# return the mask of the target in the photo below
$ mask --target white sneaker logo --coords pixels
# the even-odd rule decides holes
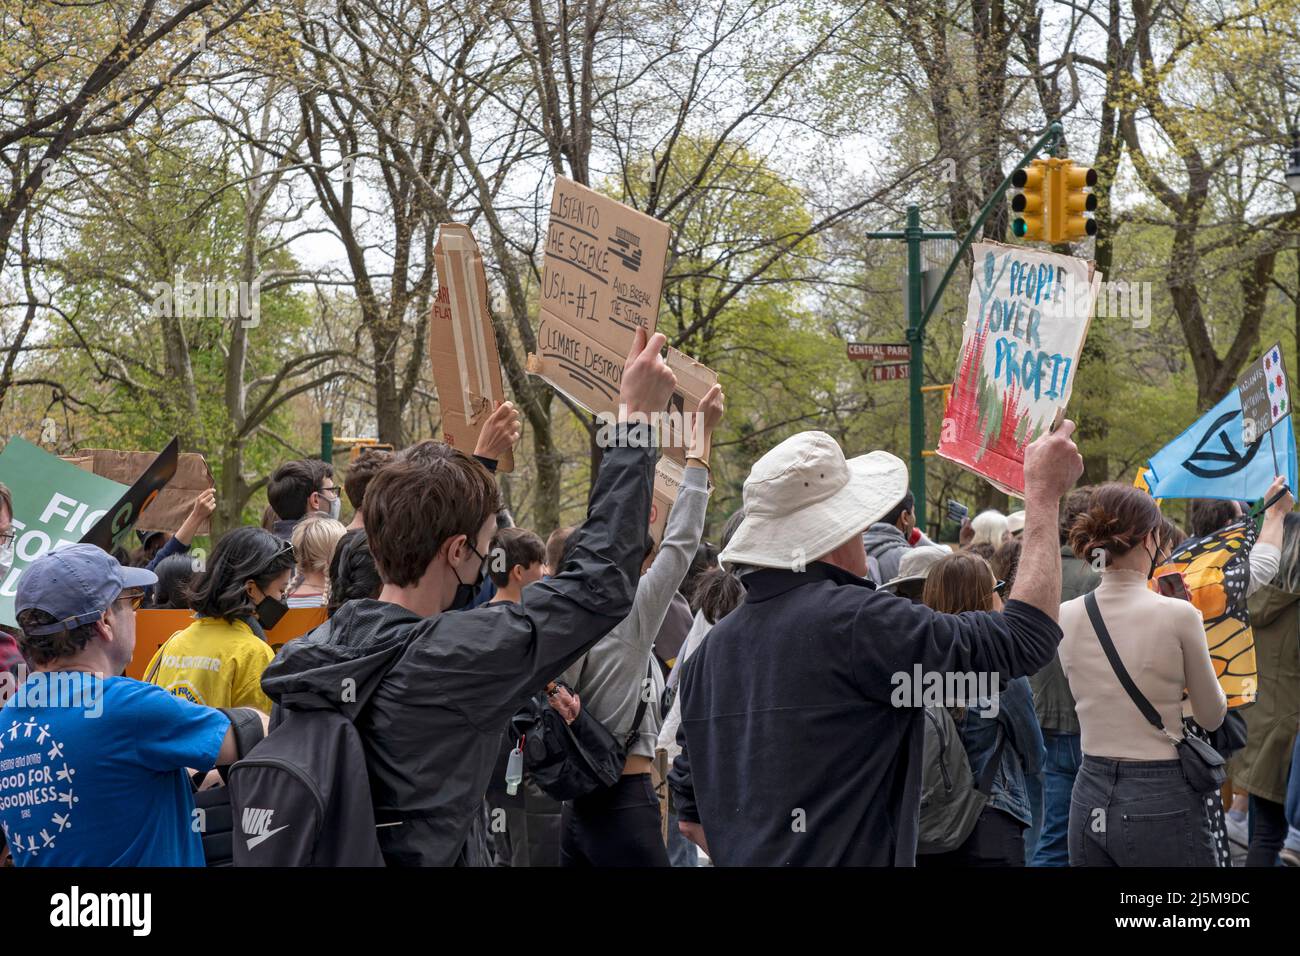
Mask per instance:
[[[251,850],[288,826],[284,825],[270,830],[274,809],[244,808],[242,816],[242,829],[247,838],[247,849]]]

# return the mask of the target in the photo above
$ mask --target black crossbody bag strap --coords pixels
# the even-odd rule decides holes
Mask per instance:
[[[1094,593],[1089,591],[1084,600],[1086,609],[1097,637],[1114,673],[1129,696],[1139,709],[1146,720],[1168,736],[1159,713],[1138,688],[1130,676],[1118,654],[1104,622]]]
[[[639,696],[640,700],[637,707],[631,729],[624,740],[624,749],[625,753],[630,750],[635,740],[649,703],[646,692],[653,686],[652,669],[655,665],[655,660],[652,653],[647,668],[646,676],[649,686],[643,685]]]

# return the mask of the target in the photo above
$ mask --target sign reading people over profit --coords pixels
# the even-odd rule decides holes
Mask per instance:
[[[1026,445],[1050,428],[1068,401],[1101,280],[1090,262],[1069,256],[994,243],[974,245],[974,267],[961,353],[937,453],[980,475],[1004,492],[1024,496],[1023,459]]]
[[[97,525],[124,496],[126,486],[91,473],[61,459],[18,437],[13,437],[0,454],[0,481],[10,488],[13,502],[13,529],[15,533],[13,567],[0,585],[0,624],[15,626],[14,599],[18,581],[26,566],[56,546],[78,543]]]
[[[213,476],[202,455],[193,452],[179,454],[175,474],[154,500],[141,514],[134,527],[138,531],[175,532],[188,516],[194,500],[200,493],[214,486]],[[62,459],[97,475],[129,486],[142,476],[159,457],[152,452],[100,449],[85,449],[77,452],[76,456]],[[205,518],[196,530],[198,534],[209,534],[209,521]]]
[[[450,445],[472,454],[485,420],[505,398],[495,333],[488,306],[488,290],[481,252],[468,226],[446,222],[440,225],[434,256],[439,285],[432,309],[429,346],[433,375],[442,414],[443,439]],[[498,462],[497,471],[513,472],[513,453],[508,451]]]
[[[588,412],[616,412],[623,365],[638,327],[654,333],[669,241],[668,225],[560,176],[556,180],[545,243],[536,352],[528,357],[528,371],[538,375]]]

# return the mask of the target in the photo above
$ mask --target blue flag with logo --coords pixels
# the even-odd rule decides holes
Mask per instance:
[[[1289,488],[1296,489],[1297,473],[1296,441],[1289,414],[1248,447],[1243,442],[1240,392],[1235,387],[1216,405],[1149,460],[1148,469],[1140,475],[1154,498],[1202,498],[1252,501],[1263,497],[1276,474],[1285,475]]]

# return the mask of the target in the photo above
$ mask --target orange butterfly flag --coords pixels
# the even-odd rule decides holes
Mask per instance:
[[[1175,549],[1168,560],[1158,567],[1149,586],[1154,590],[1159,577],[1172,573],[1182,574],[1191,601],[1202,614],[1210,656],[1230,709],[1255,702],[1258,680],[1254,638],[1246,598],[1250,575],[1249,553],[1254,544],[1256,532],[1254,521],[1244,516],[1228,526],[1207,536],[1188,540]]]

